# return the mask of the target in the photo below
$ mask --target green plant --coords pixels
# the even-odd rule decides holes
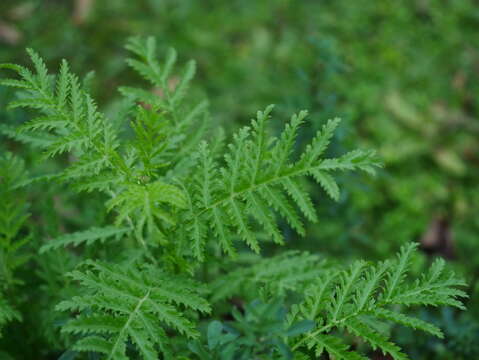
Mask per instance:
[[[224,324],[215,320],[208,325],[207,332],[207,347],[198,342],[189,344],[190,349],[202,360],[217,359],[274,359],[278,358],[285,359],[292,359],[294,354],[283,339],[290,338],[310,331],[314,326],[314,322],[310,320],[302,320],[290,325],[286,320],[287,312],[280,301],[266,303],[256,300],[245,306],[243,315],[236,307],[232,312],[234,322]]]
[[[13,320],[21,320],[21,314],[14,308],[12,303],[15,299],[14,292],[16,288],[22,284],[22,280],[16,275],[16,270],[28,261],[29,255],[22,252],[22,248],[26,246],[31,237],[21,232],[28,217],[27,209],[28,205],[25,198],[25,194],[16,191],[15,186],[23,180],[26,176],[24,163],[10,153],[6,153],[0,156],[0,196],[2,200],[0,204],[0,279],[1,283],[0,292],[0,332],[4,324]]]
[[[225,306],[223,299],[233,295],[248,297],[261,295],[259,288],[278,300],[270,305],[248,306],[244,318],[236,312],[234,328],[242,328],[247,335],[250,323],[273,324],[255,329],[253,337],[270,340],[242,342],[241,337],[220,340],[240,350],[214,356],[259,356],[315,358],[326,352],[337,360],[365,358],[347,347],[336,331],[352,334],[399,360],[407,357],[385,336],[374,329],[382,318],[440,336],[440,330],[429,324],[388,309],[389,305],[448,305],[462,308],[460,300],[466,294],[456,288],[465,284],[444,268],[444,261],[436,261],[424,277],[415,281],[406,278],[414,245],[404,247],[397,259],[374,265],[356,262],[347,271],[334,264],[327,264],[315,255],[293,251],[265,260],[256,255],[252,270],[240,269],[226,276],[235,279],[234,287],[228,288],[228,280],[217,281],[210,287],[211,277],[232,266],[250,249],[257,253],[263,248],[284,243],[286,224],[300,235],[304,235],[304,219],[317,222],[317,213],[304,179],[310,176],[333,199],[339,198],[339,188],[333,176],[338,171],[362,170],[372,174],[380,164],[373,151],[354,150],[338,157],[328,158],[324,156],[339,120],[329,120],[302,151],[295,146],[298,132],[308,113],[304,111],[292,116],[279,137],[272,136],[268,128],[273,106],[258,112],[251,124],[235,133],[230,144],[225,147],[223,133],[215,130],[205,101],[195,99],[188,90],[195,71],[195,62],[188,62],[182,71],[177,71],[175,51],[170,50],[162,64],[156,58],[156,42],[152,39],[133,38],[126,47],[134,56],[127,63],[154,87],[153,92],[131,87],[121,87],[124,111],[112,120],[100,112],[84,84],[69,69],[67,62],[63,61],[57,76],[49,74],[43,60],[33,51],[28,49],[35,71],[19,65],[1,64],[0,68],[14,71],[19,77],[0,80],[0,84],[20,89],[18,98],[9,104],[10,108],[25,108],[40,114],[16,129],[3,129],[11,138],[38,148],[47,158],[56,157],[65,164],[63,169],[24,181],[18,179],[5,190],[10,194],[18,188],[33,187],[39,182],[63,183],[105,204],[107,215],[87,228],[45,241],[37,239],[31,252],[39,263],[52,252],[65,257],[68,272],[54,275],[68,279],[69,299],[63,299],[52,311],[69,313],[71,318],[58,324],[66,338],[63,344],[56,344],[54,350],[73,349],[67,355],[81,357],[83,352],[100,354],[105,359],[167,359],[192,356],[201,345],[188,352],[187,343],[200,338],[197,325],[208,315],[215,319],[214,307]],[[287,317],[276,317],[280,296],[295,294]],[[14,320],[9,306],[0,312],[6,320]],[[270,313],[255,319],[255,306]],[[211,332],[222,333],[218,323],[214,322]],[[241,293],[244,287],[251,289],[250,293]]]

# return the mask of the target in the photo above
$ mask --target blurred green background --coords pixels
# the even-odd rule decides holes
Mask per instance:
[[[31,0],[1,0],[0,5],[0,62],[26,63],[25,48],[32,47],[41,53],[51,68],[56,68],[61,58],[67,58],[76,73],[84,75],[93,70],[96,75],[91,83],[92,93],[111,117],[119,109],[117,85],[137,81],[126,67],[123,44],[132,35],[154,35],[164,50],[173,45],[183,59],[194,58],[199,65],[194,90],[209,97],[212,116],[228,131],[246,124],[256,111],[271,103],[277,104],[274,124],[279,129],[291,112],[308,108],[311,121],[304,135],[305,140],[330,117],[339,116],[343,121],[331,151],[340,153],[353,147],[376,148],[386,167],[374,178],[346,175],[340,178],[343,190],[339,203],[333,203],[318,189],[316,199],[321,213],[320,222],[310,226],[307,239],[295,240],[294,246],[336,257],[341,262],[357,258],[382,259],[391,255],[405,242],[418,241],[423,249],[423,263],[435,256],[447,257],[451,266],[467,278],[470,285],[467,315],[448,311],[420,313],[445,328],[446,340],[414,337],[410,332],[397,330],[396,339],[414,359],[479,359],[479,335],[477,281],[479,274],[479,196],[477,185],[479,178],[479,2],[475,0],[295,0],[201,0]],[[10,90],[0,88],[0,151],[10,150],[19,153],[30,162],[37,156],[7,138],[9,126],[24,121],[26,115],[20,111],[7,112],[5,105],[13,95]],[[68,208],[68,198],[76,196],[66,190],[62,196],[65,218],[44,226],[57,227],[93,220],[102,204],[89,200],[89,209]],[[73,219],[69,212],[84,212],[83,219]]]

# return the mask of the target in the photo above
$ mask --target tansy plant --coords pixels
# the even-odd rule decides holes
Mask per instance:
[[[53,282],[69,286],[68,296],[54,293],[48,306],[47,327],[63,336],[52,345],[51,353],[60,353],[66,359],[317,359],[366,359],[367,347],[379,350],[397,360],[409,358],[391,339],[383,324],[394,323],[442,337],[440,328],[405,313],[412,306],[451,306],[462,308],[463,282],[445,269],[444,261],[436,260],[422,277],[413,280],[409,274],[416,245],[404,246],[396,258],[375,264],[359,261],[349,266],[340,266],[314,254],[290,250],[265,258],[258,255],[263,247],[283,246],[286,232],[289,245],[294,246],[294,234],[305,235],[304,221],[318,221],[310,195],[311,179],[335,200],[340,194],[335,174],[346,171],[364,171],[372,175],[380,164],[372,151],[354,150],[336,158],[324,156],[340,119],[328,120],[303,149],[296,148],[297,133],[307,118],[306,110],[293,115],[276,137],[269,132],[273,106],[257,112],[255,119],[228,138],[215,128],[206,101],[196,101],[188,89],[196,71],[192,60],[178,71],[176,51],[170,50],[162,62],[158,60],[155,39],[132,38],[126,45],[132,56],[126,63],[149,83],[148,89],[120,86],[124,108],[112,118],[99,111],[84,82],[71,72],[66,61],[61,62],[58,73],[52,76],[36,51],[28,50],[34,68],[11,64],[0,64],[1,69],[12,71],[17,76],[1,79],[1,85],[19,89],[17,98],[9,104],[10,109],[25,108],[32,117],[17,128],[2,126],[3,134],[43,153],[45,158],[60,157],[62,170],[30,179],[24,172],[21,160],[8,153],[1,156],[0,251],[1,267],[0,318],[4,339],[10,336],[8,329],[24,318],[36,315],[19,312],[25,299],[21,268],[29,261],[42,263],[54,257],[72,259],[66,269],[45,275],[44,292]],[[36,238],[26,211],[26,194],[42,180],[55,188],[63,183],[87,197],[104,199],[105,217],[91,227],[50,239]]]

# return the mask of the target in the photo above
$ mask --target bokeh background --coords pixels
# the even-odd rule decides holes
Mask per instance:
[[[396,329],[395,339],[415,359],[479,359],[479,336],[477,279],[479,275],[479,59],[479,0],[271,0],[267,1],[249,0],[0,0],[0,62],[27,63],[25,48],[30,46],[40,52],[51,68],[56,68],[61,58],[67,58],[74,71],[82,75],[94,70],[90,86],[101,107],[112,116],[119,110],[117,85],[137,82],[125,64],[124,40],[133,35],[154,35],[164,51],[171,46],[176,48],[182,60],[194,58],[198,65],[194,91],[209,97],[211,114],[226,130],[233,130],[247,123],[256,111],[271,103],[277,104],[274,123],[278,128],[295,110],[308,109],[311,113],[305,140],[329,118],[338,116],[344,119],[333,143],[332,155],[355,147],[376,148],[385,165],[376,177],[345,175],[339,179],[343,189],[339,203],[332,202],[318,189],[315,200],[320,210],[320,222],[311,226],[308,237],[293,246],[323,253],[343,262],[358,258],[373,260],[390,256],[408,241],[420,242],[423,255],[419,262],[426,263],[436,256],[444,256],[451,267],[464,276],[470,285],[469,313],[460,314],[451,310],[421,312],[420,316],[430,319],[445,329],[446,340],[419,337],[400,329]],[[52,200],[34,204],[36,208],[52,206],[61,209],[62,218],[43,222],[39,226],[52,229],[80,226],[98,217],[102,203],[90,199],[70,205],[69,198],[79,197],[66,191],[60,196],[53,193]],[[24,121],[27,115],[20,111],[7,111],[4,106],[13,95],[11,90],[0,88],[0,151],[14,151],[33,163],[37,155],[8,138],[9,127]]]

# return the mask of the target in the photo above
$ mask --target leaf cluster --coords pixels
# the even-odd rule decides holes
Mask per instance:
[[[306,333],[313,328],[314,322],[310,320],[302,320],[292,324],[288,324],[286,310],[280,301],[266,303],[256,300],[246,305],[243,314],[236,309],[232,311],[234,322],[224,324],[219,321],[212,321],[207,328],[207,347],[198,342],[190,343],[190,349],[202,360],[216,359],[221,360],[272,359],[293,359],[293,353],[284,339]]]

